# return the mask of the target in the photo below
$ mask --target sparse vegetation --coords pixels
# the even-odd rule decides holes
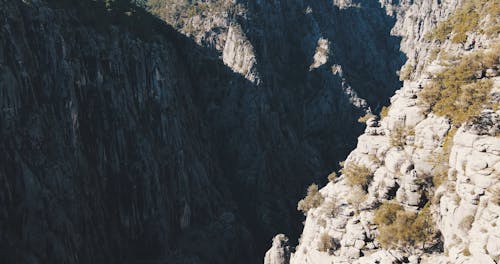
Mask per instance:
[[[383,248],[390,249],[395,248],[399,248],[403,250],[411,250],[415,244],[422,243],[422,248],[426,248],[426,243],[431,242],[435,239],[436,233],[428,204],[419,212],[406,211],[403,207],[395,203],[387,202],[383,204],[375,211],[374,222],[378,227],[379,234],[378,234],[377,238]]]
[[[320,218],[317,220],[317,224],[324,228],[325,228],[327,223],[325,219],[324,218]]]
[[[401,69],[399,75],[399,79],[402,81],[411,79],[410,78],[412,73],[415,69],[415,65],[411,63],[406,63]]]
[[[318,242],[317,249],[322,252],[330,252],[336,249],[336,244],[332,237],[327,233],[322,233]]]
[[[383,106],[380,112],[380,118],[382,119],[386,117],[387,117],[389,111],[389,107],[385,106]]]
[[[437,59],[440,52],[441,51],[437,48],[435,48],[431,50],[429,54],[428,62],[431,62]]]
[[[474,221],[474,217],[473,215],[469,215],[465,217],[460,221],[459,228],[464,231],[466,231],[470,230]]]
[[[492,192],[491,190],[492,194],[492,197],[491,202],[496,205],[499,206],[500,206],[500,187],[493,187],[491,188]]]
[[[361,116],[358,120],[359,123],[365,123],[370,119],[376,117],[376,116],[370,113],[365,114],[362,118]]]
[[[500,45],[496,45],[493,50],[486,52],[478,52],[465,56],[457,62],[454,62],[448,67],[434,78],[431,84],[424,88],[419,95],[420,103],[429,107],[435,114],[448,117],[452,122],[456,126],[471,120],[480,113],[481,109],[488,107],[492,108],[492,104],[489,100],[488,96],[492,87],[492,81],[488,79],[478,79],[476,75],[481,74],[486,69],[491,67],[499,62],[500,57]]]
[[[395,147],[402,148],[406,145],[407,138],[410,136],[415,136],[415,132],[414,128],[408,128],[401,125],[397,125],[391,130],[390,137],[390,142],[391,146]]]
[[[320,192],[319,193],[319,188],[317,184],[313,184],[308,187],[307,194],[307,196],[303,199],[299,201],[297,209],[303,212],[305,216],[309,210],[313,208],[316,208],[322,204],[324,200],[324,198]]]
[[[498,3],[495,4],[495,1],[481,0],[468,0],[463,3],[448,19],[438,24],[436,28],[427,34],[426,33],[426,38],[430,40],[436,40],[443,41],[450,38],[453,43],[465,43],[467,40],[467,33],[472,32],[479,32],[491,36],[498,34],[500,28],[498,25],[500,14],[500,9]]]
[[[439,169],[434,171],[434,174],[432,179],[434,187],[436,188],[440,186],[442,184],[447,180],[447,171],[445,170],[439,170]]]
[[[391,130],[390,135],[390,144],[392,147],[396,147],[403,148],[406,142],[406,135],[405,130],[403,126],[397,126],[393,129]]]
[[[360,206],[367,198],[367,196],[366,192],[359,187],[357,187],[352,190],[348,199],[347,202],[353,206],[356,211],[356,213],[359,213]]]
[[[345,176],[347,181],[347,185],[354,186],[360,186],[364,189],[366,189],[371,180],[373,176],[373,174],[370,169],[363,165],[359,165],[353,162],[352,162],[343,167],[341,171]]]
[[[467,246],[462,250],[462,254],[465,256],[471,256],[471,253],[469,249],[469,246]]]
[[[330,173],[327,178],[329,182],[333,182],[338,177],[336,172],[335,171],[331,173]]]
[[[442,184],[448,180],[448,168],[449,170],[448,164],[451,148],[453,144],[453,138],[456,132],[456,128],[452,127],[447,133],[445,137],[441,146],[442,150],[440,154],[432,155],[429,160],[433,166],[433,176],[432,181],[435,188],[439,187]]]
[[[323,212],[326,216],[332,218],[336,216],[338,212],[337,201],[335,198],[332,198],[332,199],[325,203],[325,204],[323,207]]]
[[[191,34],[199,30],[193,26],[191,19],[196,16],[201,16],[210,14],[215,15],[215,14],[228,13],[230,17],[234,17],[239,13],[243,12],[244,8],[242,4],[236,4],[229,1],[199,0],[148,0],[149,10],[154,14],[160,17],[176,28]]]

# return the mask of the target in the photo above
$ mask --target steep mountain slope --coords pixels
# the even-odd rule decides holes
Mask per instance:
[[[118,10],[107,12],[102,4],[82,1],[1,1],[2,26],[0,41],[1,146],[0,185],[1,260],[10,263],[97,263],[150,261],[160,259],[200,261],[206,263],[230,262],[240,258],[251,258],[252,247],[248,246],[251,236],[234,212],[234,206],[210,139],[210,131],[199,107],[192,98],[198,86],[190,82],[195,62],[217,73],[222,82],[211,91],[214,97],[235,83],[245,87],[247,82],[236,76],[214,61],[197,59],[188,67],[179,47],[184,47],[198,56],[209,56],[160,21],[151,18],[145,13],[137,12],[133,21]]]
[[[222,21],[220,32],[211,26],[203,38],[195,37],[202,48],[159,20],[123,1],[0,0],[2,26],[0,32],[0,158],[0,227],[0,258],[10,263],[97,263],[105,262],[228,263],[253,263],[261,261],[267,239],[279,231],[296,230],[300,219],[294,207],[306,183],[330,170],[351,149],[362,126],[354,121],[371,106],[375,110],[399,84],[395,72],[404,59],[398,51],[398,40],[388,34],[394,21],[380,6],[367,2],[367,8],[323,2],[277,1],[241,3],[247,11],[223,11],[222,15],[241,12],[240,23]],[[211,15],[196,20],[211,25],[219,16]]]
[[[500,87],[499,66],[499,5],[497,1],[465,1],[458,5],[453,1],[444,1],[439,4],[431,1],[421,1],[395,7],[398,18],[394,31],[403,33],[403,46],[409,56],[404,85],[391,99],[391,107],[381,113],[382,120],[375,116],[366,116],[366,132],[359,138],[357,148],[346,158],[340,177],[329,176],[330,182],[320,190],[315,186],[310,187],[308,195],[298,206],[308,214],[299,244],[293,253],[289,240],[283,235],[275,236],[271,249],[266,254],[265,263],[482,263],[497,263],[499,259],[500,232],[498,228],[500,216],[499,191],[500,185],[500,103],[498,93]],[[436,27],[427,20],[443,22]]]
[[[399,50],[399,39],[389,33],[396,20],[375,1],[354,1],[349,3],[325,1],[178,1],[155,0],[150,2],[154,12],[201,45],[214,49],[225,64],[261,89],[259,98],[264,97],[268,100],[270,111],[278,117],[269,124],[288,122],[294,128],[294,136],[302,141],[303,160],[284,158],[287,154],[274,149],[271,156],[263,155],[261,151],[235,154],[240,156],[261,157],[250,164],[245,160],[232,163],[238,168],[233,172],[236,179],[257,179],[258,185],[249,180],[241,181],[237,183],[256,196],[244,210],[252,213],[249,219],[256,219],[260,227],[255,233],[264,235],[260,238],[266,241],[271,230],[291,230],[292,234],[300,222],[299,216],[292,211],[295,206],[287,199],[297,200],[302,194],[307,181],[324,181],[320,176],[336,168],[337,161],[343,159],[354,146],[355,139],[363,128],[355,121],[370,108],[377,112],[400,83],[396,73],[406,58]],[[253,172],[248,172],[249,165],[266,169]],[[248,202],[246,192],[237,192],[237,196],[241,194],[243,202]],[[276,164],[276,159],[293,161],[282,165]],[[290,165],[298,162],[305,165],[295,166],[293,170],[289,170]],[[283,212],[287,212],[288,217],[283,217]]]

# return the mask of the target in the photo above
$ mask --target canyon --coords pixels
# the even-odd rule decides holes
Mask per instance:
[[[383,195],[394,191],[399,203],[418,212],[431,197],[423,194],[429,184],[416,183],[418,174],[435,172],[426,160],[431,153],[438,153],[451,126],[446,119],[427,111],[416,102],[420,91],[442,67],[434,57],[437,49],[463,56],[463,48],[449,41],[431,41],[424,36],[453,14],[461,2],[454,0],[385,1],[355,0],[316,1],[298,0],[215,1],[151,0],[139,7],[125,0],[106,1],[46,0],[0,0],[0,159],[0,258],[8,263],[263,263],[350,263],[366,254],[365,261],[406,261],[404,254],[383,250],[374,240],[377,231],[369,224],[379,203],[395,197]],[[498,110],[482,113],[481,129],[472,123],[456,132],[449,165],[456,171],[454,180],[461,203],[453,206],[455,191],[440,195],[439,223],[445,246],[455,258],[495,260],[498,256],[498,228],[484,229],[482,222],[498,221],[498,205],[486,201],[496,196],[491,186],[498,184]],[[330,182],[326,176],[354,163],[364,164],[376,173],[367,191],[369,198],[357,215],[350,202],[337,199],[343,215],[329,218],[322,212],[326,203],[307,211],[303,229],[297,203],[304,195],[308,185],[313,182],[325,187],[319,191],[328,201],[334,197],[348,197],[353,188],[345,185],[345,174]],[[415,129],[411,140],[394,149],[389,143],[390,134],[401,126]],[[315,245],[325,231],[337,239],[341,245],[330,253],[318,251]],[[471,224],[475,230],[465,234],[456,231],[455,214],[466,217],[472,213],[481,214]],[[474,32],[468,36],[489,51],[498,39]],[[359,124],[358,119],[367,114],[378,114],[391,104],[386,117]],[[482,234],[467,258],[461,253],[466,241]],[[448,261],[443,252],[429,255],[429,261]],[[460,164],[469,159],[474,166],[464,171]],[[478,164],[476,151],[483,153],[486,164]],[[498,85],[496,74],[482,76]],[[434,195],[445,192],[442,186]],[[404,71],[409,77],[401,81]]]

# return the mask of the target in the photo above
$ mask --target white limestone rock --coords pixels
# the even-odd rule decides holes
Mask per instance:
[[[264,264],[289,264],[291,252],[289,244],[289,239],[283,234],[277,234],[273,239],[272,247],[267,251],[265,255]]]

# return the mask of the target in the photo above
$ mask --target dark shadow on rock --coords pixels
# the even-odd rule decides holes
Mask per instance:
[[[372,57],[369,49],[358,55],[364,67],[351,60],[355,50],[347,43],[338,43],[336,36],[350,33],[343,23],[370,15],[369,11],[328,7],[326,1],[310,3],[313,8],[328,8],[324,16],[312,18],[303,13],[303,8],[285,0],[277,7],[288,16],[279,18],[280,25],[270,19],[280,14],[262,14],[262,21],[241,22],[250,40],[255,46],[262,85],[257,86],[232,71],[219,60],[217,51],[201,47],[160,20],[138,10],[131,16],[123,10],[103,11],[97,2],[49,0],[50,6],[1,0],[0,17],[4,23],[0,36],[0,159],[0,225],[5,232],[0,235],[0,258],[15,263],[207,263],[260,263],[274,233],[285,232],[296,240],[300,232],[302,216],[295,209],[308,184],[314,181],[324,183],[326,176],[355,145],[363,127],[356,122],[364,107],[354,107],[345,93],[347,83],[374,108],[397,88],[392,76],[375,76],[370,60],[385,56],[396,56],[388,50]],[[346,54],[333,54],[328,63],[312,71],[308,68],[319,35],[333,41],[333,50],[343,50]],[[389,34],[390,28],[377,28],[369,31],[382,36],[380,41],[375,35],[359,44],[361,48],[371,42],[381,45],[395,41]],[[308,28],[284,28],[293,22],[298,25],[316,23],[318,31],[309,34]],[[344,65],[344,79],[331,73],[332,63]],[[372,82],[379,84],[384,81],[392,84],[379,94]],[[277,9],[252,7],[259,14]],[[395,72],[399,62],[384,69]],[[354,78],[360,68],[368,75]],[[291,43],[306,43],[306,48]]]
[[[257,66],[261,79],[260,90],[269,98],[270,106],[276,110],[280,124],[287,122],[293,129],[293,137],[297,138],[303,148],[298,148],[306,154],[298,160],[289,156],[290,166],[295,166],[291,172],[278,164],[269,169],[281,168],[265,184],[287,184],[277,191],[275,186],[269,194],[261,193],[261,197],[256,197],[258,204],[276,203],[275,207],[290,211],[286,215],[294,217],[284,224],[281,219],[284,213],[279,209],[281,215],[275,214],[275,220],[261,222],[264,237],[258,241],[270,241],[270,233],[286,233],[295,242],[301,231],[301,223],[303,216],[292,212],[295,208],[295,204],[305,193],[306,186],[313,182],[321,184],[326,183],[326,177],[331,171],[339,169],[337,162],[345,159],[348,153],[356,146],[357,138],[362,132],[364,127],[356,121],[369,106],[376,114],[383,105],[387,105],[390,97],[402,85],[396,73],[405,62],[406,57],[399,49],[400,38],[390,34],[391,30],[395,23],[395,18],[387,15],[379,2],[366,0],[354,1],[350,7],[342,8],[333,5],[332,1],[305,1],[244,1],[249,11],[248,18],[237,21],[254,47],[257,59]],[[317,68],[310,69],[319,38],[326,38],[330,43],[328,61]],[[269,216],[257,211],[263,206],[257,206],[249,219],[260,219]],[[284,193],[295,201],[287,207],[279,205]],[[354,94],[366,101],[367,105],[356,105],[352,99]],[[338,65],[342,66],[342,73],[332,73],[332,67]],[[247,198],[247,193],[241,193],[240,200],[244,205]],[[266,189],[258,184],[257,189]],[[279,152],[282,157],[287,155]]]

